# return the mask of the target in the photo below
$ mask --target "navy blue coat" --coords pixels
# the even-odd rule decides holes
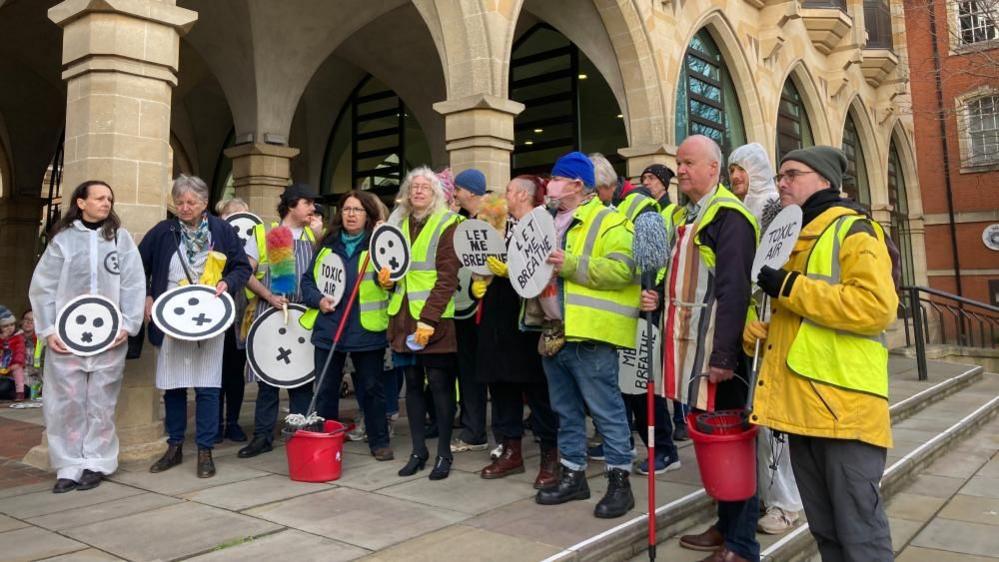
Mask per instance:
[[[138,247],[147,277],[147,295],[155,299],[167,290],[170,261],[179,248],[181,227],[176,219],[168,219],[160,222],[146,233]],[[253,271],[245,253],[243,244],[230,224],[212,215],[208,215],[209,228],[213,245],[213,250],[225,254],[227,259],[223,272],[223,281],[227,283],[229,293],[234,297],[242,290]],[[151,321],[148,326],[149,343],[158,347],[162,344],[164,333]]]

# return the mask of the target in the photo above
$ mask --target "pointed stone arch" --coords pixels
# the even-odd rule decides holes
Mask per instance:
[[[885,166],[875,164],[885,162],[887,158],[885,144],[879,141],[874,122],[868,109],[859,95],[855,95],[847,105],[840,120],[838,128],[839,135],[832,146],[842,146],[847,118],[852,115],[853,123],[856,128],[864,161],[871,208],[878,220],[882,220],[888,216],[881,216],[885,211],[888,202],[887,191],[887,171]]]
[[[808,116],[814,139],[815,145],[834,145],[833,137],[825,110],[820,102],[822,98],[818,84],[804,60],[796,59],[789,64],[780,83],[782,89],[787,80],[793,80],[799,93]],[[775,124],[780,101],[778,97],[778,105],[770,109],[771,115]]]

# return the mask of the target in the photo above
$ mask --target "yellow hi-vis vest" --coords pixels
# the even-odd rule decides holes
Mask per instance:
[[[357,306],[359,310],[361,326],[366,330],[372,332],[379,332],[387,330],[389,319],[387,311],[388,293],[379,285],[373,263],[369,261],[367,271],[360,271],[368,252],[366,250],[361,252],[358,263],[359,274],[363,276],[358,292],[358,301]],[[311,308],[298,320],[301,326],[311,331],[320,312],[318,309]],[[313,273],[314,279],[319,279],[322,260],[333,251],[329,247],[323,247],[315,258]],[[344,299],[349,299],[352,287],[347,287],[344,294]],[[340,306],[346,306],[345,300],[341,300]]]
[[[616,206],[617,210],[623,214],[633,223],[639,214],[647,208],[652,207],[658,211],[658,204],[653,198],[638,192],[634,192],[627,195],[621,203]]]
[[[414,242],[410,239],[409,216],[402,223],[400,228],[411,248],[411,263],[406,276],[398,282],[390,298],[387,315],[394,316],[399,313],[404,296],[408,298],[410,315],[415,319],[419,319],[427,299],[437,280],[436,261],[437,251],[441,235],[446,228],[462,220],[461,216],[451,211],[441,210],[431,215]],[[443,313],[441,318],[454,318],[455,306],[453,295]]]
[[[258,281],[262,281],[266,273],[266,267],[269,263],[266,246],[266,231],[263,224],[256,224],[253,230],[254,238],[257,246],[258,254],[258,264],[254,275]],[[310,227],[306,226],[303,230],[303,234],[308,241],[314,244],[316,243],[315,235]],[[247,286],[244,291],[248,300],[257,297]],[[280,224],[276,222],[271,222],[271,229],[276,228]]]
[[[620,228],[632,230],[631,224],[623,214],[603,206],[595,196],[591,201],[576,211],[576,215],[581,221],[570,228],[566,234],[565,253],[578,256],[578,265],[574,276],[564,278],[565,328],[566,338],[572,340],[590,340],[604,342],[620,347],[634,348],[639,314],[640,286],[636,280],[625,287],[611,290],[603,290],[591,288],[575,281],[586,276],[590,258],[595,257],[616,258],[635,267],[629,246],[626,254],[617,255],[609,254],[604,248],[605,236],[611,229]]]
[[[888,399],[888,351],[884,332],[877,336],[866,336],[825,327],[803,318],[796,336],[788,352],[787,364],[790,369],[803,376],[823,383],[876,395]],[[830,284],[838,284],[841,280],[839,253],[843,241],[856,221],[867,219],[861,215],[846,215],[832,222],[821,235],[812,248],[806,261],[805,275],[810,279],[824,281]],[[884,233],[877,221],[870,221],[880,241],[884,242]]]

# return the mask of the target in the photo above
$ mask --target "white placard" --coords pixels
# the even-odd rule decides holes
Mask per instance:
[[[472,294],[471,287],[473,282],[472,271],[467,268],[463,267],[458,270],[458,286],[456,290],[454,298],[455,306],[455,319],[468,319],[475,315],[478,303]]]
[[[555,248],[556,234],[554,220],[545,207],[538,207],[519,220],[512,233],[508,247],[508,265],[510,281],[516,292],[523,298],[533,298],[540,294],[550,281],[555,267],[546,261]]]
[[[288,323],[284,321],[285,315],[281,309],[270,308],[258,317],[251,326],[248,333],[246,346],[248,363],[252,371],[260,380],[280,388],[294,388],[311,382],[315,376],[314,346],[311,341],[311,332],[301,326],[299,321],[307,309],[302,305],[291,303],[288,306]]]
[[[989,224],[983,231],[982,240],[986,247],[993,251],[999,251],[999,223]]]
[[[650,326],[643,317],[638,322],[636,337],[636,349],[629,349],[625,348],[619,350],[619,389],[624,394],[645,394],[649,378],[648,356],[651,347],[653,359],[652,371],[658,383],[662,378],[662,355],[660,351],[660,330],[655,326]]]
[[[320,292],[325,296],[333,299],[333,307],[336,307],[340,302],[345,292],[346,278],[346,272],[344,263],[340,256],[330,251],[321,261],[318,265],[319,273],[315,281]]]
[[[384,267],[388,267],[391,281],[397,281],[403,278],[408,271],[411,259],[411,252],[410,247],[401,230],[397,227],[384,222],[373,230],[369,247],[370,260],[374,263],[376,273]]]
[[[241,212],[230,215],[225,219],[233,228],[244,245],[244,250],[256,246],[256,239],[254,233],[255,225],[262,225],[264,221],[258,216],[249,212]],[[255,251],[250,255],[255,255]]]
[[[473,273],[481,275],[493,275],[486,263],[488,257],[496,257],[505,262],[506,258],[506,250],[503,238],[491,225],[482,220],[473,219],[464,221],[455,228],[454,243],[455,252],[462,266],[469,269]]]
[[[214,287],[199,284],[180,286],[165,292],[159,296],[153,304],[152,319],[156,326],[166,334],[177,339],[188,341],[199,341],[212,338],[222,333],[233,324],[235,317],[235,306],[232,298],[226,291],[216,297]]]
[[[116,305],[107,298],[97,295],[82,295],[73,299],[62,308],[58,314],[56,323],[58,336],[73,355],[85,357],[96,355],[110,348],[123,326],[122,316]]]
[[[799,235],[802,224],[802,210],[796,205],[791,205],[786,207],[773,219],[762,237],[754,258],[750,279],[755,282],[762,267],[767,266],[775,269],[779,269],[784,266],[791,254]]]

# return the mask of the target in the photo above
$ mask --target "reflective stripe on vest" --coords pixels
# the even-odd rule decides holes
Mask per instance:
[[[884,332],[876,336],[867,336],[822,326],[804,317],[788,352],[787,364],[790,369],[807,378],[846,389],[869,393],[888,399],[888,350]],[[853,223],[867,218],[860,215],[848,215],[836,219],[820,236],[812,248],[806,261],[805,275],[811,279],[835,285],[841,282],[840,248]],[[870,221],[875,230],[877,239],[883,241],[884,237],[882,227],[875,221]]]
[[[617,206],[617,210],[626,216],[630,222],[634,222],[636,218],[642,211],[651,206],[655,207],[658,211],[658,204],[654,199],[642,193],[635,192],[627,195],[621,203]]]
[[[440,237],[446,228],[462,220],[461,216],[451,211],[441,210],[430,216],[414,242],[410,240],[409,216],[402,223],[400,228],[411,248],[411,261],[409,270],[404,278],[399,281],[390,297],[387,310],[389,316],[395,316],[400,311],[404,296],[408,299],[410,313],[413,319],[418,319],[437,281],[436,258]],[[455,310],[453,295],[441,317],[453,319]]]
[[[386,331],[388,324],[388,294],[378,283],[373,264],[369,262],[367,271],[363,272],[360,271],[367,254],[366,250],[361,252],[358,261],[358,269],[363,277],[359,288],[357,305],[360,315],[361,326],[367,331],[376,332]],[[319,313],[318,309],[311,308],[298,320],[303,327],[312,330]],[[313,271],[313,278],[318,279],[322,260],[333,251],[329,247],[323,247],[315,258],[315,265]],[[350,287],[344,293],[345,298],[350,298]],[[339,305],[345,305],[343,299]]]

